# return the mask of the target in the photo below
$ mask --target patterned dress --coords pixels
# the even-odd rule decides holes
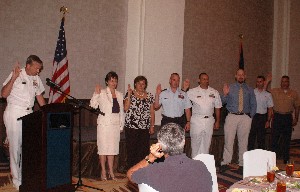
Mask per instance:
[[[151,93],[147,93],[147,97],[143,99],[137,98],[133,93],[130,98],[131,104],[125,115],[125,132],[126,140],[127,162],[128,169],[143,159],[149,152],[149,141],[150,137],[149,132],[151,117],[150,112],[151,106],[154,102],[154,97]],[[128,92],[125,97],[125,99],[127,98]]]

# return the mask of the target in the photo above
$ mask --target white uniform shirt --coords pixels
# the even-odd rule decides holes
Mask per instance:
[[[254,92],[256,97],[257,105],[257,109],[256,113],[261,114],[265,114],[267,113],[267,109],[274,106],[272,97],[271,93],[268,92],[264,90],[261,92],[260,93],[256,87],[254,90]]]
[[[38,75],[34,76],[30,76],[26,74],[25,68],[22,68],[20,74],[17,78],[14,83],[10,94],[7,98],[7,103],[10,104],[15,105],[26,108],[32,108],[34,104],[36,94],[37,95],[41,95],[45,90],[45,89],[39,76]],[[12,76],[12,72],[3,84],[4,87],[7,83],[8,83]]]
[[[199,85],[198,87],[191,89],[187,92],[187,94],[189,98],[192,102],[193,106],[192,107],[192,115],[205,115],[209,116],[213,115],[214,111],[214,108],[220,108],[222,107],[222,103],[218,91],[210,87],[207,88],[209,89],[202,89]]]

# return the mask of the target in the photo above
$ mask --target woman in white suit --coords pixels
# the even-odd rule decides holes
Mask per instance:
[[[104,115],[99,114],[97,121],[97,141],[98,153],[101,166],[101,180],[107,180],[106,171],[106,159],[108,163],[109,172],[108,174],[110,179],[116,180],[113,170],[114,156],[119,154],[119,149],[120,133],[123,129],[124,121],[123,94],[116,90],[118,82],[118,76],[115,72],[111,71],[106,75],[105,82],[107,87],[105,89],[101,89],[100,85],[95,86],[95,91],[92,98],[91,97],[90,106],[94,108],[98,108],[106,114]]]

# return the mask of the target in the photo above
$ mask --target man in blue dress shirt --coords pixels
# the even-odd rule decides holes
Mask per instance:
[[[182,91],[179,87],[180,79],[179,74],[175,73],[172,73],[169,80],[170,87],[166,89],[162,90],[161,88],[161,84],[158,85],[156,89],[155,101],[154,105],[156,109],[159,109],[162,105],[162,115],[161,126],[162,126],[168,123],[174,123],[178,124],[187,131],[190,129],[190,124],[191,112],[190,108],[192,107],[191,101],[188,98],[186,92]],[[187,79],[184,83],[184,89],[185,89],[190,86]]]
[[[237,81],[229,86],[226,84],[224,85],[223,90],[224,95],[221,96],[222,103],[225,104],[228,111],[228,114],[225,120],[224,131],[225,140],[223,156],[223,160],[221,163],[221,167],[220,172],[222,172],[229,168],[229,164],[231,163],[233,152],[233,146],[236,134],[237,134],[239,147],[239,166],[243,166],[243,153],[247,151],[248,139],[249,134],[251,126],[251,122],[254,115],[255,115],[257,106],[256,99],[253,88],[249,87],[245,82],[245,73],[243,69],[238,69],[235,76],[236,80]]]

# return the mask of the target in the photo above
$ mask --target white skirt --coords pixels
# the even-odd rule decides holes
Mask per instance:
[[[113,117],[110,117],[111,121],[110,122],[112,123],[108,123],[104,125],[102,124],[98,124],[97,129],[97,140],[98,154],[101,155],[118,155],[119,153],[120,132],[120,127],[119,114],[117,113],[118,114],[113,114]]]

